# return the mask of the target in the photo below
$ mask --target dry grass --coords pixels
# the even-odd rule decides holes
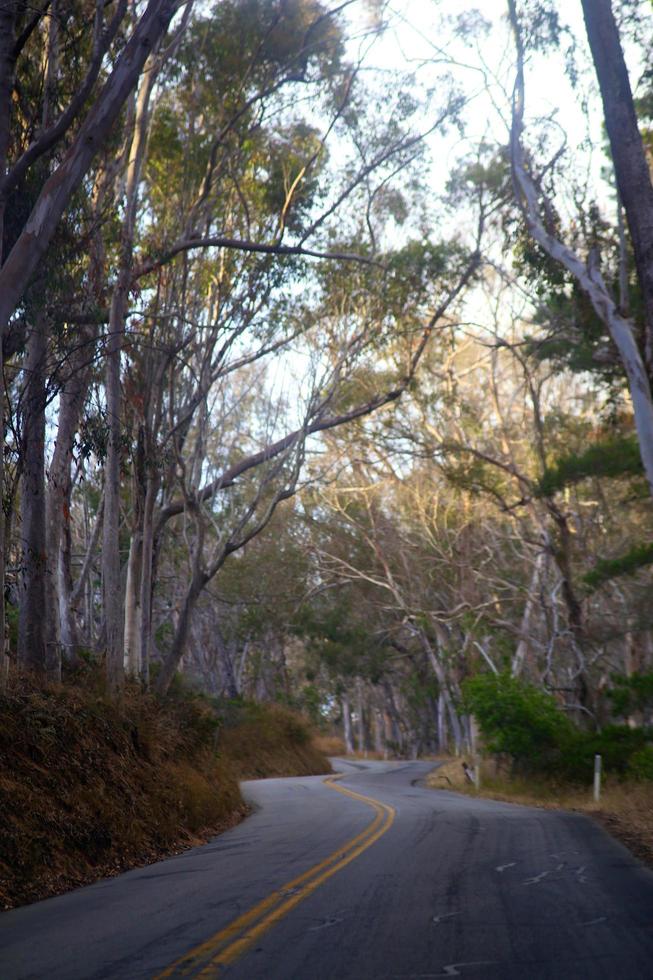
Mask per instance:
[[[23,904],[153,861],[203,841],[239,821],[247,811],[236,780],[242,777],[330,772],[328,761],[310,743],[310,732],[303,721],[285,709],[246,707],[228,728],[219,729],[215,713],[201,698],[161,704],[136,690],[128,691],[121,706],[105,700],[91,675],[84,686],[44,687],[31,684],[27,678],[12,678],[8,689],[0,694],[0,811],[3,825],[0,837],[0,909]]]
[[[312,740],[313,746],[321,753],[326,756],[341,756],[346,755],[346,747],[344,741],[340,738],[335,736],[321,735],[315,735]]]
[[[220,734],[220,749],[241,779],[325,774],[333,771],[325,755],[316,745],[306,721],[294,712],[281,706],[245,704],[235,712],[234,716]]]
[[[235,775],[228,761],[217,758],[213,748],[215,728],[207,714],[194,704],[164,706],[131,690],[120,707],[105,700],[91,688],[38,687],[16,678],[0,698],[0,808],[4,824],[0,842],[0,907],[10,907],[47,896],[174,852],[234,823],[246,812]]]
[[[448,759],[425,780],[431,788],[456,790],[465,794],[525,805],[555,809],[563,809],[586,813],[598,821],[645,863],[653,868],[653,784],[646,782],[622,781],[615,779],[606,779],[603,786],[600,803],[595,803],[592,797],[592,786],[586,788],[556,783],[550,780],[509,778],[491,762],[484,760],[481,770],[481,788],[478,793],[466,779],[459,759]]]

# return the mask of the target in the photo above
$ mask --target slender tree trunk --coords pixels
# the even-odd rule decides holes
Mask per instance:
[[[222,689],[227,698],[232,699],[238,696],[239,690],[235,674],[232,654],[226,642],[219,623],[215,623],[214,632],[216,645],[220,662],[220,670],[222,677]]]
[[[15,25],[17,5],[16,0],[6,0],[0,7],[0,178],[4,178],[6,171],[8,150],[10,139],[10,125],[15,66]],[[3,334],[0,328],[0,429],[3,450],[0,454],[0,690],[4,687],[9,667],[6,631],[5,594],[5,574],[6,558],[5,535],[6,531],[4,489],[5,398]],[[4,259],[3,249],[5,200],[0,200],[0,265]]]
[[[130,147],[125,190],[125,216],[123,224],[118,275],[112,298],[106,359],[106,393],[109,428],[106,465],[103,555],[103,579],[107,642],[107,680],[109,691],[118,692],[124,683],[124,658],[122,610],[120,596],[119,514],[121,421],[120,416],[120,366],[131,277],[139,182],[144,158],[149,114],[149,102],[155,74],[152,63],[148,62],[150,70],[145,76],[137,99],[133,138]],[[129,600],[140,594],[140,576],[133,566],[133,587]],[[136,649],[137,625],[133,620],[129,625],[132,649]],[[138,545],[134,552],[134,563],[140,555]],[[134,606],[130,605],[130,616],[134,615]]]
[[[236,696],[240,696],[243,692],[245,683],[246,670],[252,645],[250,640],[246,640],[240,653],[235,673],[235,684]]]
[[[70,522],[68,519],[64,524],[60,546],[58,566],[58,591],[60,631],[62,651],[65,662],[74,667],[78,666],[80,662],[78,653],[80,646],[79,635],[75,615],[77,605],[73,600],[73,585],[71,569],[71,552],[72,548]],[[89,646],[93,643],[90,639]]]
[[[512,660],[511,673],[513,677],[518,677],[522,672],[527,660],[530,648],[530,631],[533,616],[537,607],[539,590],[547,560],[547,551],[541,551],[538,555],[534,565],[520,625],[519,640]]]
[[[124,643],[125,661],[127,674],[133,678],[140,678],[142,674],[141,645],[142,627],[141,585],[142,573],[143,537],[141,529],[135,529],[132,534],[127,567],[127,575],[125,591],[125,610]]]
[[[143,515],[143,523],[140,596],[140,646],[141,676],[144,687],[149,689],[150,679],[152,624],[153,569],[154,545],[154,510],[156,498],[158,491],[158,478],[150,473],[147,478],[145,499]]]
[[[465,741],[462,726],[457,712],[454,706],[448,691],[445,691],[445,703],[450,722],[454,742],[455,754],[460,755],[464,752],[465,746]]]
[[[85,635],[89,649],[93,647],[94,640],[93,629],[91,573],[102,526],[104,497],[100,501],[96,518],[92,532],[89,532],[87,506],[85,501],[86,551],[80,574],[73,588],[70,557],[70,522],[65,523],[61,552],[60,573],[60,609],[63,649],[77,650],[79,646],[75,617],[75,613],[83,598],[85,602]]]
[[[438,749],[441,752],[447,752],[448,748],[448,733],[446,721],[446,707],[444,693],[440,690],[437,703],[437,727]]]
[[[114,294],[109,339],[107,345],[105,381],[108,428],[109,432],[104,473],[105,486],[103,528],[102,572],[103,606],[106,625],[106,671],[108,691],[115,695],[122,690],[124,679],[124,669],[122,635],[122,598],[119,543],[120,527],[120,453],[121,435],[120,412],[120,357],[122,333],[122,318],[114,316],[117,290]]]
[[[644,303],[646,324],[645,358],[649,374],[653,373],[653,185],[640,132],[627,70],[610,0],[581,0],[588,39],[603,101],[605,123],[610,143],[620,199],[625,209],[632,242],[638,278]]]
[[[425,652],[432,667],[441,690],[449,719],[455,747],[455,751],[458,756],[464,751],[465,741],[462,725],[453,701],[449,679],[439,658],[434,651],[428,638],[422,629],[418,629],[419,635]]]
[[[86,341],[91,343],[96,332],[94,328],[82,334],[83,341],[71,357],[70,375],[60,393],[57,435],[47,481],[46,522],[48,565],[46,612],[49,645],[53,648],[61,648],[66,661],[72,665],[77,663],[75,630],[71,629],[70,616],[66,614],[68,585],[71,581],[70,556],[71,545],[70,512],[72,489],[71,471],[73,438],[78,426],[89,385],[92,354],[88,349]]]
[[[199,597],[206,582],[206,577],[200,573],[196,571],[192,578],[185,595],[180,612],[171,649],[164,661],[160,672],[156,680],[155,688],[158,694],[165,696],[181,661],[186,645],[189,633],[191,616]]]
[[[383,727],[381,713],[378,708],[374,708],[373,712],[374,730],[374,749],[377,754],[384,754],[384,758],[387,757],[387,751],[384,744],[383,733]]]
[[[367,751],[364,713],[363,690],[363,685],[362,680],[358,677],[357,682],[357,728],[358,748],[359,754],[366,756]]]
[[[26,383],[24,388],[22,417],[23,429],[22,451],[23,461],[21,504],[21,584],[19,617],[18,660],[21,665],[56,680],[60,675],[60,663],[54,650],[47,650],[47,626],[45,616],[47,563],[45,513],[45,365],[47,346],[46,323],[41,319],[29,332],[25,367]]]
[[[354,755],[354,747],[352,731],[351,715],[349,699],[347,694],[343,693],[341,700],[341,706],[343,722],[343,735],[347,755]]]

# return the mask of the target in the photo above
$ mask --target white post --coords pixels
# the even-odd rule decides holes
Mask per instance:
[[[476,791],[480,790],[481,781],[480,762],[480,755],[475,753],[474,760],[474,783]]]
[[[598,803],[600,799],[601,787],[602,758],[600,754],[596,754],[594,760],[594,785],[593,789],[594,801]]]

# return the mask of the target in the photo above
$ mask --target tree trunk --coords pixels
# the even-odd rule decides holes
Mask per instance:
[[[158,694],[162,696],[166,694],[177,670],[185,649],[189,632],[191,616],[197,601],[206,583],[206,576],[196,572],[193,576],[186,592],[177,624],[171,649],[164,661],[156,681],[155,689]]]
[[[220,672],[222,676],[222,691],[227,698],[232,699],[238,697],[239,689],[236,679],[232,654],[226,642],[219,623],[214,623],[214,635],[220,663]]]
[[[59,221],[72,196],[81,184],[95,156],[110,134],[113,124],[136,85],[149,55],[166,31],[176,5],[174,0],[150,0],[146,9],[117,59],[109,77],[100,91],[70,148],[43,186],[25,225],[0,271],[0,335],[4,335],[10,319],[34,273],[46,252]]]
[[[347,694],[343,693],[341,700],[341,706],[343,722],[343,735],[347,755],[353,755],[355,750],[353,741],[350,706],[349,699]]]
[[[15,67],[15,23],[17,7],[17,0],[6,0],[0,7],[0,178],[4,177],[6,170],[8,149],[11,136],[11,114]],[[4,687],[9,667],[6,633],[5,590],[5,535],[6,531],[4,491],[4,450],[0,455],[0,690]],[[2,330],[0,328],[0,430],[3,448],[5,441],[5,386],[4,359]],[[3,261],[4,219],[5,201],[0,200],[0,265]]]
[[[512,660],[511,673],[512,677],[519,677],[526,663],[530,649],[530,632],[532,619],[537,605],[540,584],[546,567],[547,557],[547,552],[543,550],[537,555],[522,615],[519,633],[520,637]]]
[[[158,479],[155,475],[149,474],[146,483],[146,491],[143,515],[143,522],[140,595],[140,648],[141,676],[144,687],[149,689],[150,677],[152,622],[153,569],[154,543],[154,509],[156,497],[158,490]]]
[[[112,694],[118,694],[122,690],[124,679],[124,668],[122,636],[122,606],[119,541],[120,527],[120,453],[121,435],[120,412],[120,359],[122,332],[122,318],[115,318],[116,290],[112,307],[109,339],[107,345],[105,382],[108,425],[109,432],[104,472],[105,484],[103,530],[102,573],[103,605],[106,624],[106,673],[108,690]]]
[[[446,705],[443,691],[440,690],[437,703],[437,727],[438,751],[443,752],[447,752],[448,748],[448,733],[446,721]]]
[[[359,677],[357,680],[357,727],[358,749],[359,754],[367,756],[367,751],[364,714],[363,695],[363,686],[362,681]]]
[[[20,665],[56,680],[60,675],[60,665],[55,651],[47,648],[46,599],[47,554],[46,549],[45,504],[45,363],[47,347],[47,334],[44,322],[40,321],[29,331],[25,367],[26,381],[23,393],[22,421],[23,427],[22,451],[23,463],[21,506],[21,583],[19,617],[18,658]]]
[[[70,560],[70,510],[72,487],[71,471],[73,438],[78,425],[88,389],[92,356],[86,345],[86,341],[92,342],[95,328],[84,336],[84,341],[72,355],[70,376],[60,392],[57,436],[48,475],[46,510],[46,525],[48,566],[46,612],[49,647],[62,649],[66,661],[72,665],[77,663],[76,632],[71,626],[68,615],[61,616],[67,605],[65,601],[68,583],[71,579]]]
[[[602,276],[594,255],[590,255],[586,265],[574,252],[547,230],[540,214],[540,193],[530,174],[521,142],[524,112],[524,47],[514,0],[508,0],[509,13],[515,37],[517,56],[517,73],[513,103],[513,114],[511,132],[511,162],[515,192],[531,235],[550,257],[568,270],[588,297],[598,316],[606,326],[617,349],[628,379],[629,391],[631,397],[640,452],[650,492],[653,497],[653,402],[647,369],[636,342],[634,323],[619,312]]]
[[[646,323],[645,359],[649,373],[653,373],[653,185],[640,132],[627,70],[610,0],[581,0],[588,39],[601,92],[606,128],[609,137],[619,195],[625,210],[630,232],[638,278],[643,297]]]
[[[122,231],[119,269],[111,305],[106,360],[106,394],[109,425],[106,466],[103,559],[104,599],[107,639],[107,682],[110,691],[115,692],[121,688],[124,680],[124,656],[122,611],[120,601],[119,511],[121,422],[120,417],[120,362],[124,336],[131,276],[139,182],[144,158],[149,111],[149,102],[155,73],[151,63],[138,95],[133,135],[130,146],[125,189],[125,215]],[[140,597],[140,568],[134,567],[142,554],[137,542],[133,553],[132,582],[129,612],[131,619],[129,626],[132,650],[137,649],[136,639],[139,632],[135,609]],[[109,589],[118,591],[109,595]]]
[[[132,532],[128,562],[125,595],[124,654],[127,675],[133,678],[140,678],[142,674],[141,645],[142,627],[141,585],[142,571],[143,539],[142,532],[137,529]]]
[[[383,754],[385,759],[387,757],[387,750],[384,743],[383,734],[383,727],[381,713],[378,708],[373,708],[374,734],[374,749],[377,754]]]

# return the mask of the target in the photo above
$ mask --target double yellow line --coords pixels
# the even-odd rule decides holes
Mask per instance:
[[[288,882],[203,943],[194,948],[157,976],[155,980],[172,977],[213,978],[218,976],[221,969],[233,962],[255,943],[265,933],[332,876],[342,869],[378,840],[392,825],[395,815],[393,807],[338,785],[336,781],[340,776],[329,776],[324,782],[330,788],[370,806],[375,812],[375,817],[364,830],[326,858],[299,876]]]

